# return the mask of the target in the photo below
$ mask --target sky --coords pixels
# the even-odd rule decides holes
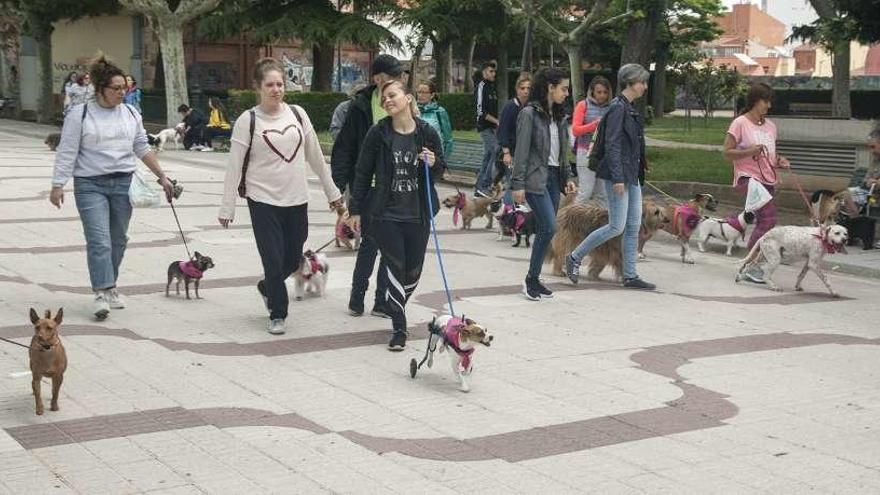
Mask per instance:
[[[807,24],[818,18],[808,0],[768,0],[768,13],[788,26],[787,32],[790,33],[792,25]],[[729,10],[733,4],[743,3],[753,3],[760,6],[761,0],[723,0],[723,3]]]

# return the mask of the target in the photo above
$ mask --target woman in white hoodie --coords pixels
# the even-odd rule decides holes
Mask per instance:
[[[284,104],[284,69],[280,62],[271,58],[264,58],[255,63],[254,78],[261,103],[241,115],[234,124],[222,206],[217,220],[225,228],[234,220],[236,196],[246,197],[253,230],[264,271],[264,278],[256,285],[269,311],[268,333],[284,334],[289,302],[285,280],[298,269],[308,234],[308,204],[309,192],[306,174],[306,163],[319,178],[331,208],[341,206],[341,194],[333,182],[310,119],[302,107]]]

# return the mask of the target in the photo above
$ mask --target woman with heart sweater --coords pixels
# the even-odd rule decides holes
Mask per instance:
[[[402,351],[406,345],[406,327],[405,306],[419,282],[427,246],[431,220],[439,210],[439,202],[434,183],[444,175],[445,167],[441,138],[429,124],[419,118],[413,95],[398,80],[384,83],[381,89],[381,103],[388,115],[368,130],[357,163],[349,208],[351,216],[351,227],[356,230],[360,229],[361,213],[368,211],[371,223],[369,228],[386,264],[389,282],[386,294],[386,308],[392,320],[393,332],[388,346],[390,351]],[[429,164],[431,178],[430,189],[425,175],[424,160]],[[430,194],[432,210],[428,210],[428,194]]]
[[[333,208],[341,206],[341,194],[333,182],[311,121],[302,108],[284,104],[284,69],[280,62],[272,58],[263,58],[256,63],[254,77],[261,104],[242,114],[236,121],[232,132],[230,153],[225,179],[223,202],[217,220],[225,229],[234,220],[236,196],[246,197],[254,234],[265,277],[256,286],[269,312],[268,333],[284,334],[289,302],[285,280],[299,268],[303,256],[303,247],[308,235],[308,210],[309,191],[306,170],[306,164],[320,180],[325,195]]]

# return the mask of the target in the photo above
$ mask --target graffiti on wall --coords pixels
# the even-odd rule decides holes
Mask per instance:
[[[343,59],[341,63],[334,66],[333,77],[333,89],[346,93],[350,93],[354,89],[360,86],[367,84],[367,70],[355,61]]]
[[[287,53],[283,53],[281,58],[285,71],[285,83],[288,90],[293,91],[303,91],[308,89],[312,84],[313,67],[310,61],[298,57],[294,58],[288,56]]]

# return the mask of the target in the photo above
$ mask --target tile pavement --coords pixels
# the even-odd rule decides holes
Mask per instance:
[[[644,277],[661,285],[663,293],[631,293],[609,282],[570,286],[546,276],[558,291],[555,300],[529,304],[517,294],[529,250],[508,247],[486,231],[454,231],[448,211],[437,218],[458,309],[487,323],[496,335],[496,344],[479,352],[470,395],[458,392],[444,362],[410,380],[406,362],[424,350],[424,324],[446,304],[432,252],[426,261],[424,278],[408,310],[414,336],[408,352],[394,356],[383,349],[387,320],[348,317],[344,310],[353,255],[331,248],[331,275],[326,298],[293,303],[287,336],[269,337],[253,286],[260,270],[244,208],[228,232],[215,227],[225,155],[165,152],[162,164],[188,188],[179,206],[187,242],[218,261],[203,284],[201,301],[163,296],[164,266],[184,253],[169,210],[136,210],[120,283],[130,305],[101,323],[91,322],[83,241],[71,194],[62,211],[52,209],[45,199],[52,157],[38,138],[46,127],[0,121],[0,336],[27,343],[27,307],[65,307],[64,339],[71,363],[62,392],[61,411],[34,416],[25,352],[0,342],[0,493],[517,493],[740,493],[767,492],[874,493],[880,490],[880,434],[876,428],[880,398],[876,384],[878,280],[833,274],[842,299],[829,299],[809,274],[806,293],[772,293],[761,287],[732,284],[732,260],[714,253],[699,255],[695,267],[675,262],[677,249],[660,237],[649,245],[650,259],[638,266]],[[323,209],[324,200],[312,182],[310,245],[320,245],[331,236],[333,215]],[[782,267],[783,286],[791,287],[796,272]]]

